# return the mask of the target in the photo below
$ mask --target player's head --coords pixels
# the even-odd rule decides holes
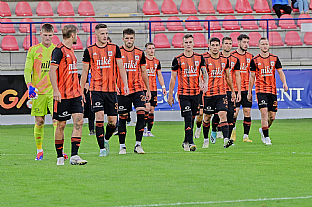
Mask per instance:
[[[107,42],[110,43],[112,43],[112,39],[108,36],[107,38]]]
[[[184,47],[184,51],[187,52],[191,52],[193,51],[194,43],[195,45],[193,35],[189,34],[186,34],[183,38],[183,43],[182,43]]]
[[[247,50],[249,46],[249,39],[250,39],[248,35],[244,34],[242,34],[238,36],[237,39],[238,43],[238,47],[243,51],[247,51]]]
[[[265,37],[261,37],[259,40],[259,47],[261,52],[266,53],[269,51],[269,40]]]
[[[62,30],[63,39],[72,39],[72,43],[75,44],[76,44],[77,40],[77,33],[78,29],[75,25],[69,24],[67,25],[65,25]]]
[[[96,39],[97,37],[97,42],[102,44],[106,44],[108,39],[108,29],[106,24],[100,23],[96,25],[95,29]]]
[[[145,44],[145,51],[148,56],[154,56],[155,52],[155,47],[154,43],[150,42],[149,42]]]
[[[126,28],[128,29],[124,29],[123,32],[123,39],[125,47],[128,47],[126,48],[131,49],[133,47],[135,39],[135,31],[131,28]]]
[[[44,23],[41,28],[40,35],[42,39],[42,44],[47,47],[48,47],[52,44],[52,40],[54,33],[54,28],[52,24],[48,23]]]
[[[216,37],[213,37],[209,39],[209,49],[210,47],[211,54],[217,55],[219,53],[220,47],[220,39]]]
[[[226,52],[230,52],[232,48],[232,38],[230,37],[224,37],[222,40],[222,50]]]

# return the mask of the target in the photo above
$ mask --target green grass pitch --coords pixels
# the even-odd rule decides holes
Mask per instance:
[[[260,120],[252,121],[250,136],[254,143],[242,143],[243,128],[241,120],[237,122],[237,138],[235,145],[227,149],[223,149],[223,140],[217,138],[217,143],[206,149],[202,149],[203,135],[194,141],[198,148],[195,152],[184,152],[181,146],[184,136],[184,122],[155,122],[153,130],[154,137],[143,138],[142,145],[146,153],[145,155],[134,154],[133,150],[135,142],[134,133],[134,127],[127,127],[128,133],[126,140],[127,155],[118,155],[119,148],[118,137],[114,135],[110,141],[110,155],[106,157],[98,157],[99,153],[96,137],[88,135],[87,123],[84,126],[81,146],[79,152],[80,156],[89,162],[84,166],[71,166],[67,160],[64,166],[57,166],[52,125],[45,125],[45,137],[43,142],[44,156],[44,161],[35,161],[36,148],[33,136],[33,125],[1,126],[1,193],[0,206],[113,206],[117,207],[126,206],[130,207],[161,206],[217,206],[257,206],[261,207],[268,206],[312,206],[312,157],[311,146],[312,131],[312,119],[276,120],[269,131],[273,146],[264,146],[261,141],[259,132]],[[70,155],[70,138],[72,125],[67,125],[65,132],[65,152]]]

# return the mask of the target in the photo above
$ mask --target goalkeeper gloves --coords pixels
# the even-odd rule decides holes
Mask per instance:
[[[38,90],[39,89],[37,89],[31,85],[29,85],[28,90],[29,94],[28,94],[30,99],[37,99],[38,97],[38,92],[37,94]]]

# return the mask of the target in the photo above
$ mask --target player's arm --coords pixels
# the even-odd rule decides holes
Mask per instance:
[[[80,82],[82,97],[84,102],[86,102],[84,92],[85,85],[87,81],[89,68],[90,66],[90,55],[88,49],[86,48],[84,52],[82,62],[83,62],[83,66],[81,76]]]
[[[162,87],[162,91],[163,95],[166,95],[167,93],[164,81],[164,79],[161,72],[161,65],[159,61],[159,63],[156,71],[157,73],[158,80],[160,84]]]
[[[203,78],[202,90],[205,94],[207,92],[208,88],[208,78],[209,78],[206,66],[205,59],[204,60],[203,56],[201,56],[201,74]]]
[[[61,60],[63,56],[63,54],[60,48],[56,48],[52,51],[51,62],[49,73],[51,83],[53,90],[53,99],[59,102],[61,102],[61,98],[62,98],[58,88],[57,82],[57,78],[56,71],[58,68]]]
[[[279,76],[283,84],[283,88],[286,93],[288,90],[288,86],[286,81],[286,77],[282,69],[282,66],[280,61],[278,57],[277,60],[275,67],[277,70],[279,74]]]
[[[33,70],[34,58],[33,52],[31,47],[28,51],[25,64],[24,73],[24,79],[28,89],[28,97],[31,98],[35,98],[37,97],[36,88],[33,87],[31,79],[31,74]]]
[[[248,101],[252,102],[252,89],[255,82],[256,64],[255,66],[255,64],[253,58],[250,63],[250,70],[249,85],[247,97]]]
[[[234,67],[235,74],[235,78],[238,91],[237,98],[237,102],[240,102],[241,98],[241,83],[240,68],[240,63],[238,58],[237,57],[237,61]]]
[[[174,87],[175,85],[177,73],[178,68],[179,68],[177,59],[175,57],[172,63],[172,68],[170,81],[169,86],[169,87],[168,104],[172,107],[174,103],[173,92]]]
[[[117,65],[119,69],[120,77],[121,77],[124,84],[124,87],[125,95],[128,95],[129,93],[128,83],[127,78],[127,74],[125,69],[123,65],[123,62],[121,58],[117,58],[119,59],[116,59]]]
[[[149,84],[148,75],[146,69],[146,59],[143,51],[142,54],[142,58],[141,56],[140,66],[142,79],[147,89],[146,95],[146,99],[149,100],[150,100],[151,96]]]

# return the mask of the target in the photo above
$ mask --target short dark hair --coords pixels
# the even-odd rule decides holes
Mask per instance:
[[[69,24],[67,25],[65,25],[62,30],[62,34],[64,39],[70,38],[71,34],[74,34],[72,33],[76,34],[78,30],[78,29],[75,25]]]
[[[151,42],[149,42],[145,44],[145,48],[146,48],[150,45],[154,45],[155,47],[155,44]]]
[[[48,23],[44,23],[41,28],[41,31],[50,32],[54,32],[54,28],[52,24]]]
[[[107,28],[107,25],[103,23],[100,23],[96,25],[95,30],[97,30],[101,28]]]
[[[220,39],[216,37],[211,37],[209,40],[209,44],[211,44],[211,42],[218,42],[220,45]]]
[[[237,38],[238,41],[242,41],[244,39],[248,39],[249,40],[250,39],[248,35],[244,34],[240,34]]]
[[[107,40],[108,41],[111,43],[112,43],[112,40],[108,35]]]
[[[270,41],[265,37],[261,37],[259,40],[259,44],[261,40],[265,40]]]
[[[135,35],[135,31],[131,28],[127,28],[123,30],[123,37],[126,35]]]
[[[222,42],[223,44],[225,40],[231,40],[232,42],[232,38],[230,37],[229,37],[225,36],[227,37],[223,37]]]
[[[193,35],[191,34],[187,34],[183,36],[183,40],[189,38],[193,38]]]

